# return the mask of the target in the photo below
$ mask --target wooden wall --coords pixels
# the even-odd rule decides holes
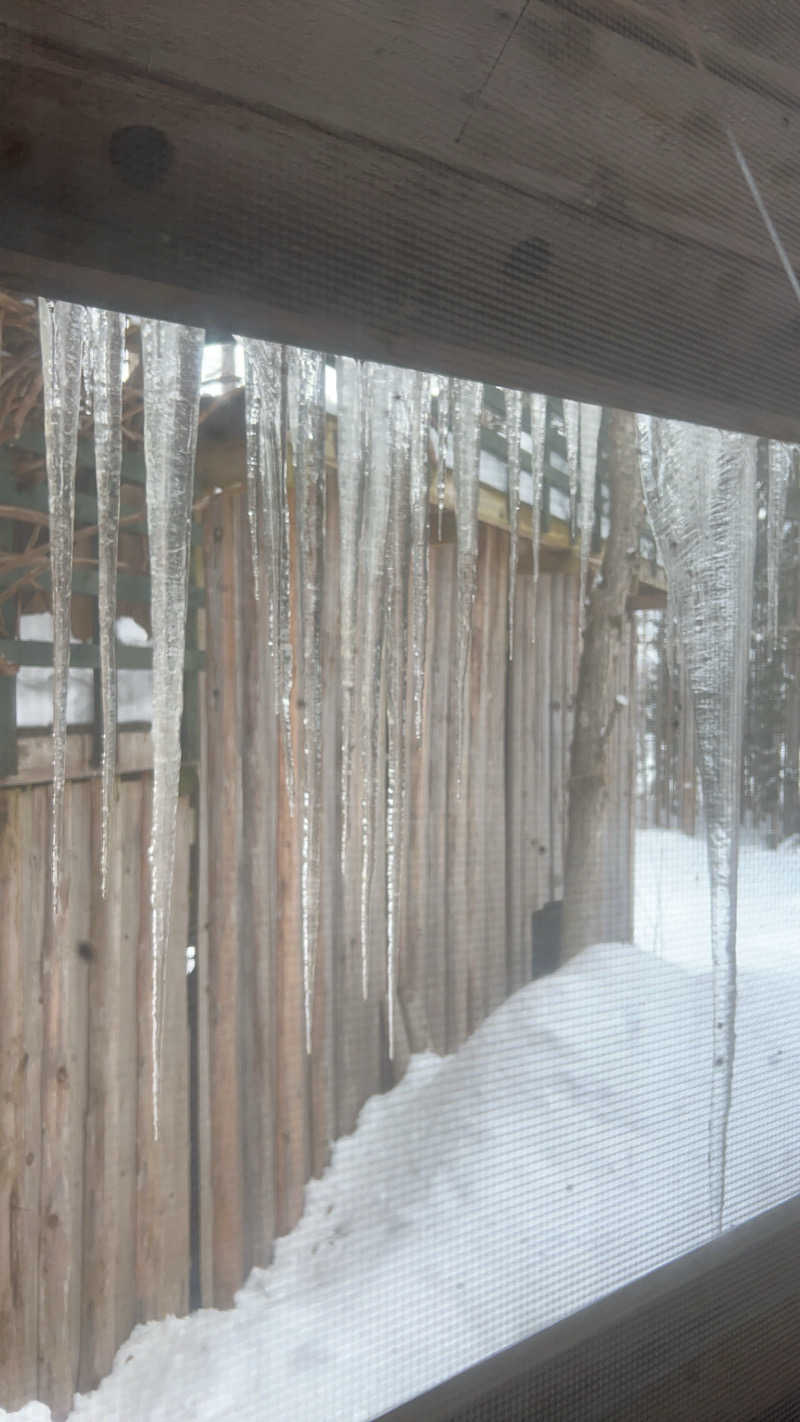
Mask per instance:
[[[322,893],[311,1058],[305,1054],[302,994],[299,821],[289,811],[261,605],[254,600],[243,495],[232,489],[211,498],[204,515],[206,605],[197,630],[207,658],[200,689],[199,768],[187,777],[194,797],[181,802],[160,1143],[152,1141],[148,844],[151,788],[148,734],[122,732],[111,892],[106,904],[97,895],[99,790],[89,734],[71,734],[67,802],[68,898],[54,930],[48,914],[49,746],[47,738],[19,737],[16,775],[0,784],[0,1316],[0,1405],[15,1406],[36,1395],[64,1414],[74,1390],[95,1386],[135,1322],[203,1303],[228,1304],[252,1265],[269,1263],[273,1239],[297,1222],[308,1177],[324,1169],[332,1140],[353,1128],[363,1101],[401,1076],[411,1050],[453,1051],[490,1011],[531,976],[531,912],[562,894],[569,747],[578,658],[577,579],[573,571],[543,571],[535,604],[530,564],[519,572],[513,661],[507,657],[508,536],[482,524],[469,682],[468,768],[458,795],[454,732],[455,542],[431,544],[423,735],[408,744],[408,834],[399,847],[397,1050],[392,1062],[387,1052],[385,838],[376,834],[368,998],[362,1001],[357,835],[341,874],[340,721],[337,499],[330,481],[323,606]],[[631,910],[633,744],[625,708],[614,727],[606,884],[609,937],[628,936]],[[197,943],[197,976],[186,979],[185,947]],[[356,821],[360,791],[355,754],[351,814]],[[297,679],[294,711],[295,760],[302,691]],[[630,695],[630,665],[619,667],[620,692]]]
[[[399,847],[402,891],[398,914],[397,1050],[393,1062],[387,1055],[385,843],[380,829],[376,836],[368,999],[362,1001],[359,926],[359,837],[354,836],[344,877],[340,870],[340,702],[336,496],[329,480],[323,628],[323,786],[322,899],[310,1061],[304,1048],[300,942],[299,823],[289,812],[262,617],[250,582],[248,532],[241,494],[230,490],[213,497],[205,515],[206,595],[206,706],[199,960],[201,968],[201,1269],[203,1302],[226,1305],[251,1265],[268,1263],[273,1235],[291,1228],[301,1212],[305,1180],[324,1167],[332,1140],[353,1128],[364,1101],[403,1074],[410,1050],[453,1051],[502,1000],[531,977],[531,913],[562,894],[572,711],[579,656],[577,578],[573,572],[543,572],[535,602],[531,571],[519,571],[513,660],[507,657],[508,536],[482,524],[469,682],[468,771],[459,796],[456,787],[454,686],[456,549],[453,541],[431,544],[425,694],[421,741],[408,740],[408,834]],[[632,916],[634,743],[631,735],[633,651],[617,673],[621,704],[612,736],[612,783],[606,824],[607,866],[601,885],[605,937],[628,938]],[[359,792],[356,754],[351,815],[357,817]]]
[[[55,925],[50,919],[48,745],[45,738],[23,741],[20,774],[42,782],[0,789],[0,996],[3,1014],[0,1035],[0,1404],[13,1408],[34,1397],[48,1401],[61,1416],[77,1388],[88,1389],[108,1370],[116,1349],[136,1322],[188,1307],[189,1261],[188,1043],[185,998],[191,811],[185,800],[180,805],[176,883],[167,989],[161,1140],[153,1142],[150,1047],[150,934],[148,849],[151,793],[151,775],[142,772],[117,780],[115,840],[108,900],[100,899],[96,855],[99,842],[100,782],[88,769],[89,736],[71,736],[71,775],[66,794],[65,890],[63,911]],[[120,749],[123,762],[129,758],[125,732]]]

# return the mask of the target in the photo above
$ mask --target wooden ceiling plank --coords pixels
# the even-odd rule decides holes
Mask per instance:
[[[0,66],[7,130],[21,135],[17,159],[5,172],[0,224],[0,276],[8,285],[58,294],[380,359],[797,438],[800,358],[796,314],[769,249],[759,261],[642,227],[623,213],[564,202],[306,123],[250,112],[244,120],[239,106],[138,74],[104,73],[95,63],[63,56]],[[125,184],[109,161],[109,139],[118,126],[156,123],[168,137],[174,157],[170,172],[148,192]]]

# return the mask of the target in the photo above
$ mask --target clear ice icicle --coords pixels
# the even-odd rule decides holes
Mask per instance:
[[[415,737],[419,742],[422,732],[422,723],[427,622],[428,573],[429,566],[428,543],[429,493],[428,452],[430,429],[431,384],[429,376],[416,372],[413,385],[411,419],[410,479],[413,592],[412,623],[412,658],[414,721]]]
[[[454,380],[443,379],[439,383],[437,429],[437,479],[436,483],[437,505],[437,538],[441,543],[443,517],[445,505],[446,479],[449,433],[454,394]]]
[[[359,594],[359,626],[362,630],[359,651],[359,680],[360,692],[359,725],[361,768],[361,871],[360,926],[363,997],[367,996],[369,984],[369,912],[373,872],[375,827],[378,794],[377,775],[379,740],[381,733],[379,712],[381,697],[382,657],[384,626],[384,586],[391,484],[390,431],[391,370],[383,365],[367,364],[364,368],[365,483],[361,543]]]
[[[338,357],[337,362],[337,467],[339,502],[340,636],[342,707],[341,774],[341,845],[343,874],[350,832],[351,767],[356,732],[354,715],[356,656],[355,635],[358,579],[359,537],[364,469],[362,410],[362,389],[363,373],[359,362],[348,357]]]
[[[102,722],[101,794],[102,802],[101,855],[101,894],[107,895],[112,801],[116,761],[117,715],[117,681],[115,624],[122,453],[122,399],[126,320],[123,314],[88,307],[85,316],[85,380],[92,409],[98,514],[98,609]]]
[[[471,644],[473,607],[477,578],[480,428],[483,388],[481,383],[457,379],[454,383],[452,415],[453,425],[453,470],[456,504],[457,583],[456,595],[457,617],[456,676],[455,684],[456,704],[456,741],[457,787],[460,795],[463,773],[463,759],[465,739],[466,696]]]
[[[709,1143],[709,1178],[712,1215],[717,1228],[722,1228],[728,1132],[735,1052],[737,867],[743,722],[751,620],[756,517],[755,504],[756,443],[749,436],[668,421],[640,421],[642,475],[649,518],[667,575],[683,660],[693,700],[707,834],[710,879],[713,998],[713,1038]]]
[[[141,327],[142,339],[147,518],[149,539],[153,652],[153,800],[150,851],[152,931],[152,1051],[154,1135],[159,1134],[159,1095],[166,961],[171,915],[181,756],[180,738],[194,475],[204,338],[204,331],[163,321],[145,320]]]
[[[412,449],[416,440],[419,421],[417,376],[408,370],[393,371],[390,433],[391,455],[391,496],[387,546],[386,626],[385,641],[387,750],[386,799],[387,1011],[388,1055],[394,1059],[397,956],[397,933],[400,889],[404,879],[404,866],[407,795],[406,778],[406,703],[409,630],[408,621],[408,585],[410,542]]]
[[[522,393],[515,390],[505,390],[507,458],[507,497],[509,529],[508,622],[508,660],[513,659],[514,632],[520,498],[520,451],[522,420]]]
[[[579,514],[580,560],[579,626],[581,634],[584,626],[587,576],[594,521],[594,515],[598,444],[602,414],[602,406],[584,403],[581,407],[579,431],[579,489],[580,497]]]
[[[325,355],[310,350],[290,348],[288,356],[290,431],[295,487],[297,578],[301,640],[302,728],[301,764],[298,769],[301,822],[301,920],[306,1050],[311,1053],[313,994],[319,930],[321,778],[321,616],[325,495]]]
[[[282,373],[284,351],[280,345],[250,338],[236,337],[244,356],[246,435],[247,505],[254,587],[257,600],[265,604],[267,640],[272,659],[275,712],[280,716],[286,768],[287,789],[291,807],[294,801],[294,776],[291,727],[291,702],[293,675],[290,618],[289,520],[287,483],[283,438],[284,419]]]
[[[577,499],[579,487],[581,402],[565,399],[562,403],[569,487],[570,538],[574,541],[576,534]]]
[[[531,464],[532,474],[532,542],[533,564],[533,593],[531,611],[531,641],[535,641],[536,613],[536,604],[539,576],[541,516],[541,509],[546,439],[547,407],[547,396],[535,393],[530,395]]]
[[[51,885],[53,914],[60,910],[65,796],[68,680],[70,659],[71,605],[77,441],[80,410],[84,308],[70,303],[49,301],[39,298],[39,323],[43,371],[45,441],[48,487],[51,596],[53,623],[53,774],[51,848]]]
[[[769,478],[767,508],[767,568],[768,606],[767,629],[769,645],[774,649],[778,636],[780,563],[788,486],[792,464],[792,447],[770,440],[768,466]]]

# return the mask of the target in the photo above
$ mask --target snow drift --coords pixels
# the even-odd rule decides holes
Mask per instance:
[[[712,1237],[707,1165],[710,985],[707,936],[707,884],[702,843],[653,831],[641,837],[636,932],[649,951],[619,944],[595,946],[551,977],[525,987],[496,1011],[454,1057],[419,1056],[398,1088],[366,1103],[355,1134],[338,1142],[325,1178],[308,1185],[305,1215],[291,1236],[279,1242],[272,1268],[254,1271],[232,1308],[138,1327],[119,1351],[112,1373],[93,1395],[77,1399],[72,1418],[107,1422],[295,1418],[303,1421],[368,1418]],[[798,1072],[800,1065],[800,954],[796,939],[800,859],[789,846],[776,854],[754,849],[743,856],[744,907],[737,1060],[728,1167],[726,1228],[800,1191]]]

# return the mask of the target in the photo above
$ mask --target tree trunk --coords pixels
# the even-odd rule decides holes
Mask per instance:
[[[607,414],[608,474],[611,506],[609,531],[600,575],[593,588],[587,613],[579,674],[570,767],[569,814],[561,952],[564,961],[602,936],[604,884],[604,846],[605,810],[608,798],[609,740],[618,707],[615,691],[615,673],[626,624],[626,603],[638,563],[638,545],[644,510],[639,473],[635,415],[610,409]]]

